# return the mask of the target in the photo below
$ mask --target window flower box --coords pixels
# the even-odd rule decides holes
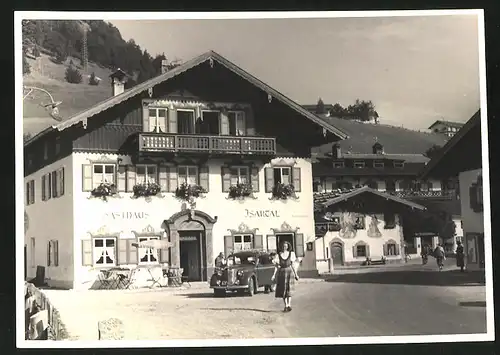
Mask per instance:
[[[290,184],[285,184],[279,183],[274,186],[274,187],[272,191],[272,197],[271,199],[281,200],[285,200],[289,198],[296,198],[294,186]]]
[[[109,197],[115,197],[118,195],[116,186],[115,184],[107,183],[102,183],[99,185],[91,191],[91,197],[100,198],[104,200],[106,202]]]
[[[235,185],[233,185],[229,188],[228,199],[240,199],[249,197],[254,199],[253,194],[253,189],[251,184],[245,183],[239,183]]]
[[[190,185],[186,183],[182,183],[176,190],[175,193],[175,197],[190,204],[193,207],[195,204],[195,199],[201,197],[203,197],[203,194],[206,193],[205,189],[198,185]]]
[[[136,184],[133,188],[133,194],[132,198],[146,197],[146,198],[154,196],[162,197],[161,194],[161,188],[159,184],[152,182],[154,183],[148,183]]]

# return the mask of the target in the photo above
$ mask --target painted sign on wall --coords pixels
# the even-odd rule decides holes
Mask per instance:
[[[104,215],[108,218],[112,218],[114,220],[122,220],[143,219],[147,219],[150,215],[146,212],[136,212],[128,211],[126,212],[115,212],[107,213]]]
[[[255,210],[245,209],[245,217],[252,218],[263,218],[275,217],[279,219],[280,215],[278,210]]]

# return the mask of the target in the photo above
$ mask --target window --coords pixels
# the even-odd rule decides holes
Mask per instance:
[[[384,162],[376,161],[373,163],[373,167],[376,168],[384,168]]]
[[[390,243],[386,244],[386,250],[387,256],[394,256],[398,255],[397,244],[393,243]]]
[[[356,256],[359,257],[367,257],[367,252],[366,245],[358,245],[354,248],[356,248]]]
[[[94,265],[99,266],[112,266],[116,265],[116,253],[115,249],[116,243],[116,238],[97,238],[93,240],[94,250],[93,254],[94,258]]]
[[[389,212],[385,212],[384,215],[384,229],[391,229],[395,228],[396,224],[396,217],[394,213]]]
[[[197,185],[198,183],[198,168],[195,166],[179,166],[178,169],[178,184],[180,185],[185,183],[189,185]]]
[[[58,241],[56,240],[52,240],[48,242],[47,259],[47,266],[58,266]]]
[[[26,197],[26,205],[30,205],[34,203],[35,203],[35,184],[34,180],[31,180],[26,183],[26,189],[25,193]]]
[[[394,162],[393,165],[394,163],[394,168],[402,168],[404,167],[404,163],[402,162]]]
[[[253,236],[251,235],[235,235],[234,238],[234,253],[244,250],[248,250],[252,249],[253,245]]]
[[[364,216],[357,216],[355,220],[354,228],[358,230],[365,229],[365,220]]]
[[[49,173],[42,176],[42,201],[46,201],[52,198],[52,184],[51,180],[53,175]]]
[[[92,183],[94,188],[98,187],[102,183],[115,184],[115,164],[94,164],[93,166]]]
[[[385,185],[386,183],[386,191],[389,192],[395,192],[396,190],[396,184],[394,180],[386,180]]]
[[[365,166],[365,162],[363,161],[355,161],[354,164],[354,168],[364,168]]]
[[[150,248],[138,248],[139,258],[140,263],[157,263],[159,258],[158,253],[160,252],[156,249]],[[156,240],[161,239],[157,236],[153,236],[151,237],[139,237],[138,242],[139,240],[139,243],[150,240]]]
[[[237,185],[238,183],[241,184],[248,184],[249,182],[249,168],[247,167],[232,167],[230,168],[231,178],[231,186]]]
[[[204,133],[212,135],[219,135],[220,133],[220,118],[219,120],[220,112],[218,111],[202,111],[202,120],[201,124],[202,128],[200,129],[201,133]]]
[[[245,119],[244,112],[240,111],[229,111],[228,113],[229,129],[229,135],[236,136],[241,136],[245,135]]]
[[[273,169],[274,177],[274,183],[276,184],[280,183],[286,185],[288,185],[292,183],[291,172],[291,168],[289,167],[278,167]]]
[[[195,134],[195,129],[194,110],[184,110],[178,109],[177,112],[177,133],[182,134]]]
[[[167,109],[163,108],[150,108],[149,111],[149,131],[152,132],[164,133],[167,132]]]
[[[136,184],[154,183],[157,182],[157,166],[155,165],[137,165],[136,170]]]
[[[333,168],[344,168],[345,166],[344,162],[342,161],[336,161],[334,162],[333,163]]]
[[[31,238],[30,239],[30,246],[31,256],[30,254],[31,267],[35,267],[36,265],[36,245],[35,238],[33,237]]]

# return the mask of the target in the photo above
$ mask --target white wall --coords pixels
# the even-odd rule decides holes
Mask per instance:
[[[395,241],[399,246],[399,255],[393,256],[385,256],[390,261],[402,259],[403,248],[401,244],[402,236],[402,226],[399,222],[399,216],[396,215],[396,226],[392,229],[384,229],[384,214],[376,214],[379,230],[382,235],[377,238],[368,236],[368,229],[372,220],[372,215],[365,215],[365,229],[357,230],[356,235],[352,238],[342,238],[339,231],[329,231],[321,238],[316,239],[315,243],[315,247],[318,271],[321,273],[328,272],[328,261],[331,257],[331,245],[333,241],[337,239],[342,241],[344,245],[344,260],[345,264],[361,263],[366,260],[366,257],[353,257],[353,246],[360,241],[362,241],[369,245],[370,253],[369,257],[373,260],[380,259],[384,254],[383,245],[390,240]]]
[[[296,228],[300,228],[298,232],[304,234],[304,243],[314,239],[314,228],[311,161],[303,159],[277,158],[273,162],[284,160],[287,162],[296,161],[295,167],[301,167],[301,192],[297,193],[299,200],[290,199],[283,201],[270,200],[271,194],[265,192],[265,183],[264,168],[260,170],[259,192],[254,194],[257,199],[227,200],[227,193],[222,193],[221,164],[228,159],[209,162],[209,192],[205,194],[205,198],[197,198],[196,209],[218,217],[213,229],[213,256],[224,250],[224,235],[228,235],[228,229],[237,229],[242,222],[252,228],[258,228],[257,233],[264,236],[264,247],[266,243],[266,235],[273,233],[271,228],[278,228],[285,222]],[[121,198],[109,198],[107,203],[97,198],[88,198],[91,193],[82,191],[82,164],[90,164],[88,159],[97,160],[102,154],[74,153],[73,184],[75,200],[74,213],[75,217],[74,226],[75,244],[74,248],[76,276],[79,283],[89,280],[89,268],[82,267],[81,240],[90,238],[89,233],[96,233],[102,227],[110,233],[120,233],[120,237],[133,237],[132,231],[140,231],[150,225],[157,232],[162,232],[162,223],[172,215],[180,211],[182,203],[175,198],[172,193],[164,192],[164,198],[153,197],[149,203],[144,198],[132,199],[132,194],[120,192]],[[140,219],[136,218],[129,219],[113,218],[110,214],[123,212],[146,212],[148,216]],[[245,210],[271,210],[276,212],[277,216],[263,217],[249,217]],[[306,255],[300,268],[315,267],[314,254],[306,251]],[[129,157],[121,156],[121,164],[131,164]],[[107,159],[117,159],[116,155],[106,154]],[[209,267],[214,261],[208,260]]]
[[[26,189],[26,183],[31,180],[35,180],[35,203],[26,206],[26,198],[24,198],[25,210],[29,218],[29,228],[25,234],[25,243],[28,247],[27,253],[28,263],[28,278],[35,278],[37,265],[45,266],[45,275],[50,286],[61,287],[71,286],[73,279],[73,227],[73,206],[72,202],[73,196],[72,156],[68,156],[54,163],[44,167],[38,171],[24,178],[24,189]],[[63,167],[64,167],[64,195],[56,198],[52,198],[47,201],[42,201],[42,176]],[[50,240],[58,240],[58,246],[59,261],[58,266],[47,266],[47,245]],[[35,251],[31,250],[31,237],[35,238]],[[31,263],[33,252],[35,256],[34,268]]]

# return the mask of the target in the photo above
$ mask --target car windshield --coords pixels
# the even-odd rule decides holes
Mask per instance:
[[[257,259],[255,255],[250,253],[236,253],[238,254],[233,254],[228,257],[228,264],[229,266],[234,265],[251,265],[255,264]]]

